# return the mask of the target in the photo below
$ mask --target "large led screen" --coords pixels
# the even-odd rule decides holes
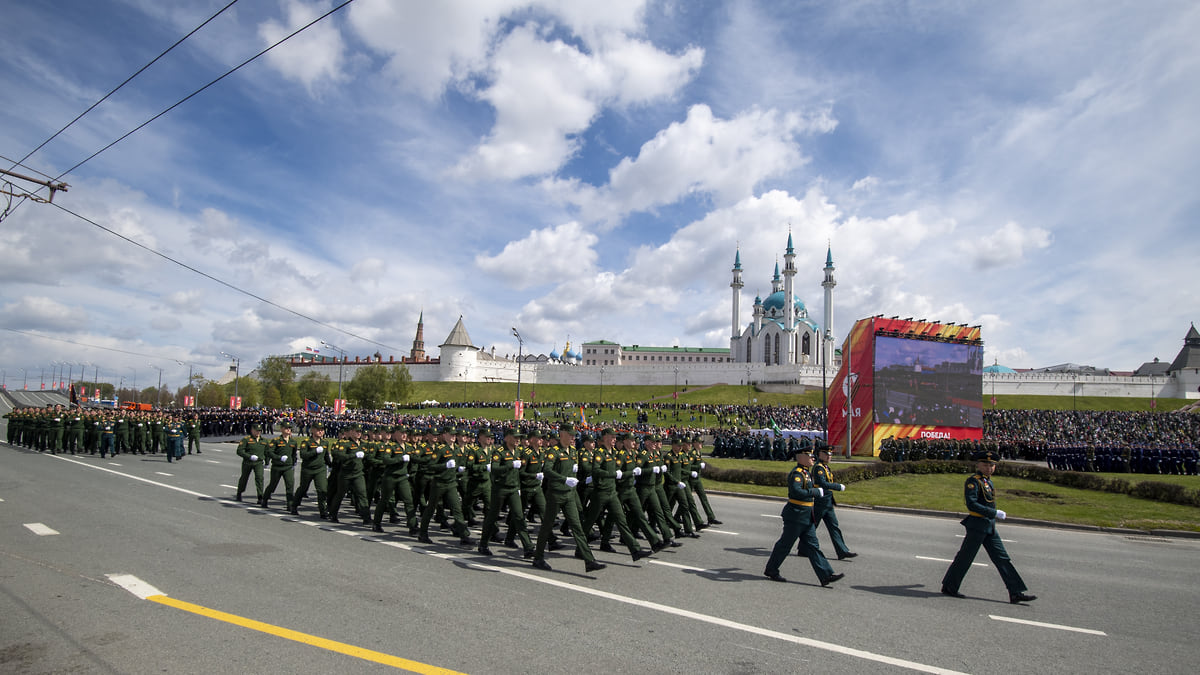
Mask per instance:
[[[892,424],[982,428],[982,346],[880,336],[875,336],[874,388],[875,424]]]

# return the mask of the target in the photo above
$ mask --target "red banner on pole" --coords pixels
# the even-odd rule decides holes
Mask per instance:
[[[524,410],[523,401],[517,400],[514,404],[514,420],[524,420]]]

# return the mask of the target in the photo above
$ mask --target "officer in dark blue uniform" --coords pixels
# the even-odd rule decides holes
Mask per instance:
[[[961,522],[966,529],[965,539],[943,579],[941,593],[958,598],[966,597],[958,590],[981,545],[985,549],[1000,575],[1009,592],[1010,602],[1014,604],[1035,600],[1036,596],[1026,594],[1027,587],[1015,569],[995,528],[996,519],[1004,520],[1007,513],[996,508],[994,489],[990,479],[998,463],[998,456],[993,450],[974,453],[973,458],[976,462],[976,472],[965,481],[965,500],[969,515]]]
[[[782,533],[775,545],[764,571],[765,576],[774,581],[782,582],[787,581],[779,574],[779,567],[786,558],[792,546],[799,538],[801,551],[807,556],[822,586],[826,586],[843,578],[844,574],[835,574],[819,547],[813,520],[813,510],[814,499],[824,495],[824,489],[816,486],[810,473],[815,458],[806,451],[798,451],[795,455],[797,465],[790,473],[788,479],[788,501],[781,514],[783,525]]]

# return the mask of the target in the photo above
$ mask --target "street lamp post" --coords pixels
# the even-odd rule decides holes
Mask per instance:
[[[333,344],[321,340],[321,344],[339,353],[339,378],[337,398],[340,402],[342,395],[343,369],[343,365],[345,361],[346,352]]]
[[[519,332],[515,327],[511,327],[511,334],[518,339],[519,347],[518,360],[517,358],[518,367],[517,390],[517,401],[521,401],[521,382],[523,355],[523,338]]]
[[[599,403],[598,406],[602,407],[603,401],[603,388],[605,368],[604,366],[601,366],[599,371],[600,375]]]
[[[673,395],[674,403],[674,418],[677,422],[679,418],[678,403],[678,374],[679,370],[678,367],[674,367],[674,391]]]
[[[23,368],[19,368],[23,374],[23,389],[27,390],[27,386],[28,374],[27,369]]]
[[[134,398],[136,403],[140,401],[140,393],[137,388],[136,371],[135,367],[130,366],[129,369],[132,370],[133,374],[132,386],[135,394]]]
[[[184,364],[183,362],[176,360],[176,363],[180,365],[180,366],[187,365],[189,369],[188,384],[188,389],[187,389],[192,400],[192,407],[195,407],[195,399],[194,386],[192,378],[193,373],[192,364]]]
[[[157,369],[159,373],[158,384],[156,391],[155,407],[161,407],[161,398],[162,376],[162,368],[152,363],[149,363],[150,366]]]
[[[233,360],[235,365],[235,391],[234,398],[236,402],[239,399],[238,388],[240,376],[240,358],[223,351],[222,350],[221,355]]]

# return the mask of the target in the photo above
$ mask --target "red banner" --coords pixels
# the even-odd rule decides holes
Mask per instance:
[[[514,404],[514,420],[524,420],[524,410],[523,401],[517,400]]]
[[[238,396],[231,396],[229,405],[230,409],[240,409],[242,405],[242,397]]]

